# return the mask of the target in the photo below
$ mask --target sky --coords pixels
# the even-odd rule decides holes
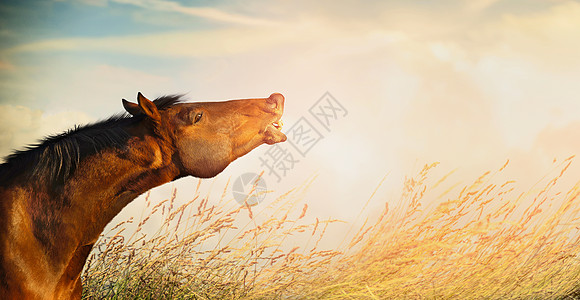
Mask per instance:
[[[505,177],[519,182],[523,191],[554,170],[554,165],[577,153],[580,145],[580,1],[557,0],[387,1],[187,1],[165,0],[1,0],[0,5],[0,153],[2,157],[49,134],[59,133],[77,124],[91,123],[122,111],[121,99],[134,100],[138,91],[150,98],[183,92],[192,102],[264,97],[278,91],[286,97],[284,131],[308,125],[317,138],[306,147],[295,148],[288,143],[275,149],[285,154],[287,171],[270,172],[267,162],[274,148],[264,145],[236,161],[216,178],[202,181],[204,188],[218,194],[244,173],[263,173],[269,191],[266,202],[316,176],[303,200],[309,205],[311,216],[330,216],[351,222],[384,177],[370,213],[380,210],[382,203],[396,199],[405,176],[415,174],[425,163],[440,162],[434,177],[456,171],[450,181],[468,183],[486,171],[499,169],[509,159]],[[188,199],[198,180],[185,178],[154,190],[153,198],[165,199],[172,187],[177,187],[179,199]],[[336,114],[319,123],[316,113],[322,102],[339,109]],[[577,161],[569,170],[568,181],[575,183],[580,172]],[[136,200],[123,214],[135,214],[144,201]]]

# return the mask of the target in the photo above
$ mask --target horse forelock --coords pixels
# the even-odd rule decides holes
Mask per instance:
[[[131,116],[126,113],[121,113],[99,122],[87,125],[77,126],[63,133],[49,136],[32,145],[26,146],[24,150],[15,151],[4,159],[4,163],[0,165],[0,186],[7,185],[19,178],[36,182],[42,181],[55,186],[62,186],[67,179],[72,175],[84,158],[108,148],[119,148],[125,146],[130,136],[124,127],[141,121],[143,116]],[[159,110],[165,110],[183,101],[182,95],[170,95],[157,98],[153,102]]]

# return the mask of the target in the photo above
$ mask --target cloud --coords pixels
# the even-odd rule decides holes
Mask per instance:
[[[188,16],[196,17],[208,20],[238,25],[250,25],[255,26],[276,24],[277,22],[270,20],[242,15],[228,12],[212,7],[202,7],[186,6],[178,2],[165,0],[68,0],[86,5],[103,7],[107,6],[111,3],[130,5],[144,9],[159,12],[167,12],[176,13]],[[68,1],[66,0],[54,0],[57,1]]]
[[[0,60],[0,71],[4,70],[6,71],[10,71],[15,70],[15,66],[11,63],[7,61],[4,61]]]
[[[119,90],[136,82],[145,86],[156,85],[163,85],[170,82],[170,78],[148,73],[142,71],[116,66],[105,64],[100,64],[86,71],[83,75],[88,85],[83,88],[88,88],[92,87],[97,88],[104,86],[113,91]]]
[[[476,12],[480,12],[497,3],[501,1],[502,0],[472,0],[467,2],[466,1],[466,6],[469,11]]]
[[[249,52],[284,43],[286,38],[294,33],[281,31],[276,34],[276,28],[265,28],[258,30],[252,30],[239,28],[187,32],[175,32],[155,34],[117,37],[91,38],[72,38],[52,39],[25,44],[5,50],[5,54],[10,55],[19,53],[63,51],[95,52],[118,53],[157,57],[214,57]]]
[[[108,5],[108,0],[76,0],[79,2],[83,4],[94,6],[104,7]],[[65,0],[55,0],[58,1],[67,1]]]
[[[83,112],[79,111],[65,111],[52,114],[48,114],[40,110],[31,109],[24,106],[0,105],[0,157],[4,157],[9,154],[14,150],[23,149],[24,146],[33,144],[45,136],[62,132],[67,129],[72,127],[76,124],[86,124],[93,120],[93,119]]]
[[[473,44],[473,52],[479,54],[493,55],[501,57],[525,59],[549,71],[567,69],[573,69],[572,65],[580,64],[580,58],[577,54],[580,47],[580,41],[572,37],[578,36],[580,25],[580,3],[573,1],[565,1],[554,5],[544,10],[518,14],[512,13],[504,13],[497,19],[493,19],[483,24],[480,29],[467,31],[464,41]]]
[[[415,108],[421,112],[424,104],[436,112],[444,109],[461,113],[456,116],[447,116],[457,120],[464,114],[470,115],[470,111],[463,111],[451,100],[459,97],[464,103],[473,103],[485,98],[489,103],[485,123],[464,124],[476,131],[488,126],[496,128],[494,134],[500,137],[507,147],[530,149],[539,133],[548,126],[562,126],[579,119],[580,103],[577,99],[580,89],[576,79],[580,76],[580,42],[574,37],[580,33],[580,3],[569,1],[555,3],[543,10],[512,10],[508,13],[495,10],[486,13],[485,17],[475,12],[464,12],[466,16],[455,18],[459,11],[453,10],[444,12],[450,17],[444,17],[436,10],[426,17],[421,10],[416,14],[407,14],[400,24],[389,23],[388,29],[399,31],[408,38],[383,46],[383,51],[388,52],[395,65],[410,75],[433,84],[417,87],[423,93],[412,100],[422,104]],[[437,85],[445,88],[445,95],[438,96]],[[472,90],[468,98],[464,94],[468,86]],[[442,122],[429,130],[446,123],[450,119],[444,118]],[[371,55],[375,61],[380,61],[378,55]],[[425,121],[435,119],[427,115]],[[454,20],[453,24],[447,23],[447,19]],[[386,76],[390,71],[382,71]],[[490,5],[495,3],[482,1]]]
[[[572,155],[577,155],[580,148],[580,120],[569,124],[563,127],[556,127],[550,126],[541,131],[535,142],[534,148],[538,149],[542,154],[551,158],[554,157],[565,158]]]
[[[172,12],[178,13],[195,17],[198,17],[210,20],[241,25],[271,25],[277,23],[273,21],[226,12],[225,11],[210,7],[197,7],[185,6],[177,2],[162,0],[110,0],[113,2],[124,4],[128,4],[151,10],[159,11]]]
[[[494,99],[497,121],[508,144],[529,149],[540,131],[549,126],[562,126],[579,119],[580,102],[576,101],[580,90],[576,80],[580,74],[580,42],[574,37],[578,35],[580,26],[580,3],[567,1],[554,5],[545,11],[522,14],[506,14],[499,19],[487,23],[479,30],[468,33],[470,45],[460,39],[458,44],[470,56],[457,57],[455,61],[461,61],[469,66],[469,74],[485,94]]]
[[[468,9],[463,4],[452,10],[417,5],[400,9],[375,8],[317,3],[314,10],[302,11],[297,5],[285,3],[282,9],[295,19],[291,22],[262,26],[223,27],[196,31],[96,38],[71,38],[36,42],[13,48],[11,52],[73,51],[97,57],[103,53],[120,53],[147,57],[158,62],[142,69],[165,74],[160,78],[143,76],[145,72],[132,71],[129,67],[108,62],[96,66],[66,67],[77,72],[64,78],[78,78],[79,83],[43,78],[44,85],[37,93],[54,94],[67,99],[50,102],[65,105],[78,101],[75,96],[108,93],[105,100],[132,96],[136,88],[146,86],[154,93],[166,87],[176,88],[173,92],[189,91],[191,81],[196,84],[192,98],[224,99],[277,91],[284,92],[288,100],[285,120],[297,119],[327,89],[350,110],[344,126],[329,134],[301,165],[303,171],[289,175],[294,179],[319,168],[328,184],[312,188],[316,199],[332,199],[338,207],[350,207],[343,203],[358,200],[356,190],[366,192],[369,179],[379,179],[387,172],[401,178],[398,174],[412,173],[417,163],[444,162],[442,168],[470,169],[476,177],[486,170],[501,166],[508,157],[520,172],[514,178],[537,178],[545,173],[544,164],[537,158],[565,155],[578,148],[574,125],[580,118],[579,87],[575,81],[579,76],[577,29],[579,25],[578,3],[558,2],[550,8],[533,12],[533,8],[507,14],[495,9],[500,3],[482,0]],[[165,1],[130,1],[129,5],[184,14],[212,14],[205,11],[185,11],[183,5]],[[163,71],[155,68],[168,57],[176,57],[180,67],[164,66]],[[236,163],[248,164],[246,171],[260,165],[255,156]],[[94,112],[96,108],[90,105],[106,105],[87,96],[86,111]],[[212,17],[234,25],[237,20],[217,15]],[[546,128],[562,128],[564,133],[548,132]],[[63,97],[62,85],[72,86]],[[18,147],[31,141],[13,142]],[[338,181],[341,189],[331,188]],[[25,85],[28,91],[34,84]],[[322,207],[329,202],[320,201]]]

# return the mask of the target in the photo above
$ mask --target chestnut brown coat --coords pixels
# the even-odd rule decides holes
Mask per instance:
[[[81,299],[80,273],[93,246],[106,225],[131,201],[149,189],[185,176],[205,178],[216,176],[230,163],[263,143],[272,144],[285,141],[286,137],[280,130],[279,121],[283,112],[284,98],[281,94],[273,94],[267,98],[194,103],[183,103],[180,96],[166,96],[150,101],[139,92],[137,104],[123,100],[123,105],[128,114],[117,115],[99,123],[76,128],[65,133],[47,138],[38,144],[8,156],[0,167],[0,299]]]

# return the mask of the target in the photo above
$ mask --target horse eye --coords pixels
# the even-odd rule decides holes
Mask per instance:
[[[199,122],[201,119],[203,115],[203,113],[202,112],[198,112],[195,116],[194,120],[194,124]]]

